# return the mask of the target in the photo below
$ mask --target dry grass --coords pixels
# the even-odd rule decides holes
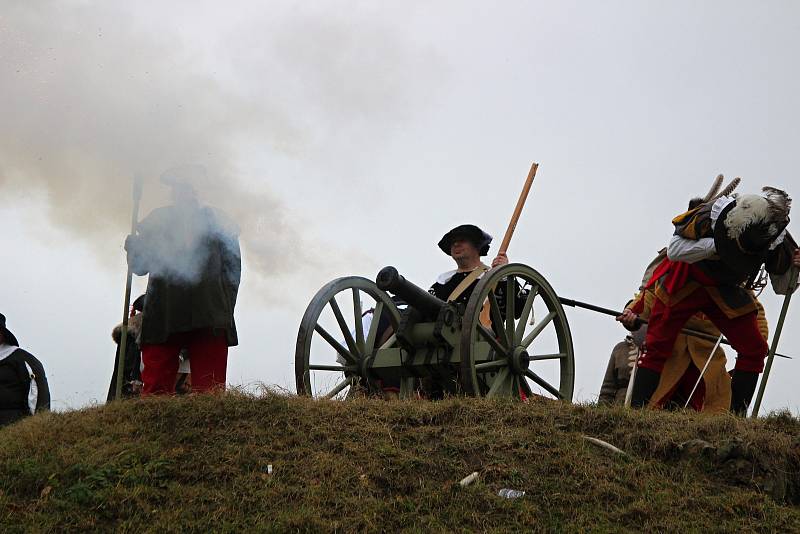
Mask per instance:
[[[322,402],[268,393],[260,398],[232,392],[226,395],[155,399],[121,403],[69,413],[37,416],[0,431],[0,528],[3,532],[68,530],[169,531],[503,531],[798,531],[800,517],[800,422],[784,414],[753,422],[729,417],[645,412],[541,402],[522,404],[463,399],[435,402],[387,402],[363,399],[350,402]],[[598,437],[624,450],[628,455],[618,455],[585,441],[583,435]],[[503,486],[527,491],[525,498],[511,501],[496,496]],[[475,470],[482,474],[476,483],[461,489],[457,482]],[[679,445],[694,439],[706,440],[707,444]]]

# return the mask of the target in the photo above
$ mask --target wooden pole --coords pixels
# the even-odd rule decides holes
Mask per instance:
[[[506,253],[510,244],[512,238],[528,196],[538,168],[538,163],[534,162],[532,165],[515,208],[499,250],[498,255]],[[487,301],[481,310],[480,321],[486,328],[491,328],[491,324],[490,309]]]
[[[128,326],[133,274],[128,264],[126,279],[126,284],[121,335],[119,347],[119,357],[117,363],[117,375],[115,396],[116,400],[122,399],[122,391],[124,379],[124,366],[127,348]],[[133,205],[132,212],[131,231],[130,235],[135,235],[138,223],[140,203],[142,195],[143,185],[143,181],[141,175],[135,175],[133,182]]]
[[[774,359],[792,295],[796,291],[798,280],[798,268],[792,267],[790,278],[790,286],[785,296],[777,325],[773,337],[764,371],[763,372],[751,417],[756,418],[760,409],[769,376]]]
[[[538,163],[534,162],[532,165],[520,196],[499,250],[498,254],[503,254],[507,252],[509,246],[528,196],[538,168]]]

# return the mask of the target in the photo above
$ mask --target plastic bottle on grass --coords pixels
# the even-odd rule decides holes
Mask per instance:
[[[522,497],[525,495],[525,491],[514,490],[508,488],[504,488],[499,491],[498,496],[508,499],[517,499]]]

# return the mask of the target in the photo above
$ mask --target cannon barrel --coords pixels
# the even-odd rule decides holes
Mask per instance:
[[[441,309],[446,303],[423,289],[408,281],[398,272],[396,268],[390,266],[382,269],[379,273],[376,279],[376,283],[379,289],[390,292],[404,300],[410,306],[418,311],[427,319],[435,319],[438,315]]]

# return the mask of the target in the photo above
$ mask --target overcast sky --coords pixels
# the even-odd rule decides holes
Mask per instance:
[[[39,357],[47,369],[55,409],[73,408],[104,401],[113,364],[112,327],[120,321],[125,278],[124,239],[130,219],[130,181],[136,172],[147,178],[144,212],[164,203],[166,191],[154,179],[168,166],[189,162],[206,164],[214,180],[200,193],[237,219],[243,228],[244,276],[237,313],[241,345],[231,351],[228,382],[249,386],[262,382],[294,389],[294,346],[301,314],[317,289],[334,277],[355,274],[373,278],[381,266],[392,264],[424,287],[451,264],[435,245],[445,230],[465,222],[477,223],[500,239],[532,160],[542,165],[508,255],[542,272],[560,295],[619,309],[631,296],[646,265],[671,236],[671,217],[682,211],[690,197],[704,194],[717,174],[743,177],[741,192],[756,192],[763,184],[798,192],[800,8],[796,2],[673,1],[539,2],[403,2],[389,8],[378,2],[171,2],[5,1],[0,12],[0,223],[2,234],[0,309],[23,346]],[[625,334],[611,318],[568,308],[576,355],[576,401],[596,400],[610,350]],[[764,407],[800,412],[795,382],[800,373],[799,302],[789,312],[779,351],[798,358],[775,362]],[[773,327],[783,301],[767,290],[763,300]]]

